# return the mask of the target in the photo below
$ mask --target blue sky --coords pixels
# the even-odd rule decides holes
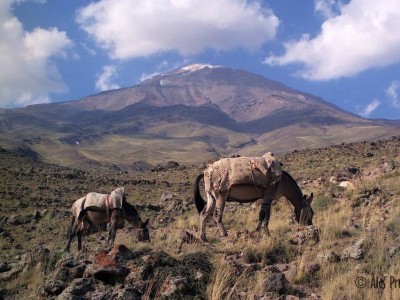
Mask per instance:
[[[114,0],[0,0],[0,107],[19,107],[31,104],[73,100],[105,90],[132,86],[153,75],[190,64],[201,63],[220,65],[247,70],[281,82],[291,87],[320,97],[346,110],[370,118],[400,119],[400,0],[275,0],[265,1],[243,0]]]

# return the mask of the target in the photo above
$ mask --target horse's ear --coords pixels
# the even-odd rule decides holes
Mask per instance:
[[[310,205],[313,200],[313,194],[314,193],[311,193],[310,197],[308,197],[307,201]]]
[[[142,223],[142,227],[147,227],[148,223],[149,223],[149,219],[146,220],[146,221]]]

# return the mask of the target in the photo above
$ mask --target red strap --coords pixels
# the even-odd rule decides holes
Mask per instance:
[[[109,208],[113,209],[114,208],[112,204],[112,203],[109,202],[109,196],[111,195],[107,195],[106,199],[106,203]]]

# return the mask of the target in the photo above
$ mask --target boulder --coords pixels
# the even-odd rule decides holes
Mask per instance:
[[[123,282],[129,271],[126,266],[126,260],[133,258],[133,252],[127,248],[123,245],[115,245],[111,252],[104,251],[100,251],[94,255],[94,262],[92,266],[86,270],[84,276],[87,277],[91,276],[96,279],[101,281],[107,284],[114,284],[117,282]]]
[[[283,273],[273,273],[264,283],[264,288],[265,292],[271,293],[282,294],[286,292],[290,287],[289,283]]]
[[[59,300],[82,299],[84,299],[87,294],[95,290],[93,286],[93,279],[89,278],[77,278],[79,279],[74,279],[63,291],[57,298]]]
[[[365,256],[365,249],[366,241],[363,239],[356,241],[353,245],[344,249],[341,255],[341,260],[346,260],[350,259],[359,260],[363,259]]]
[[[164,202],[173,198],[173,194],[169,193],[163,193],[160,198],[160,201],[163,202]]]
[[[392,171],[396,168],[396,165],[394,161],[389,161],[382,163],[379,167],[379,171],[382,173],[388,173]]]
[[[161,296],[166,297],[168,297],[172,299],[179,298],[180,294],[185,294],[188,289],[190,289],[190,285],[187,277],[179,276],[174,276],[172,277],[168,277],[163,283],[160,290],[161,290]]]
[[[331,263],[340,261],[340,256],[335,253],[336,252],[330,251],[325,251],[327,252],[318,253],[317,256],[318,260],[322,263],[327,262],[327,263]]]
[[[45,285],[40,288],[38,295],[42,298],[73,299],[118,299],[123,300],[134,299],[141,299],[145,296],[151,297],[160,297],[160,299],[190,299],[204,292],[212,269],[207,255],[202,253],[189,254],[180,259],[174,258],[161,250],[143,249],[132,251],[122,245],[117,245],[110,251],[101,250],[90,254],[88,260],[78,260],[70,256],[60,260],[52,273],[48,275]]]
[[[302,245],[308,242],[314,242],[318,243],[319,242],[320,230],[311,224],[310,226],[300,226],[293,230],[292,231],[292,237],[290,238],[290,242],[296,245]]]
[[[351,190],[355,189],[355,185],[351,182],[349,181],[343,181],[339,183],[339,186],[345,189]]]

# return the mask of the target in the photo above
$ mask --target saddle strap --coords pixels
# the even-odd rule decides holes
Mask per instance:
[[[259,192],[262,196],[262,192],[257,185],[254,177],[253,170],[255,170],[262,171],[260,170],[256,167],[255,162],[251,160],[250,163],[251,175],[253,182],[253,184],[254,186],[258,193]]]
[[[112,204],[110,203],[109,199],[110,195],[108,194],[106,198],[106,214],[107,222],[110,222],[110,214],[109,210],[114,208]]]

